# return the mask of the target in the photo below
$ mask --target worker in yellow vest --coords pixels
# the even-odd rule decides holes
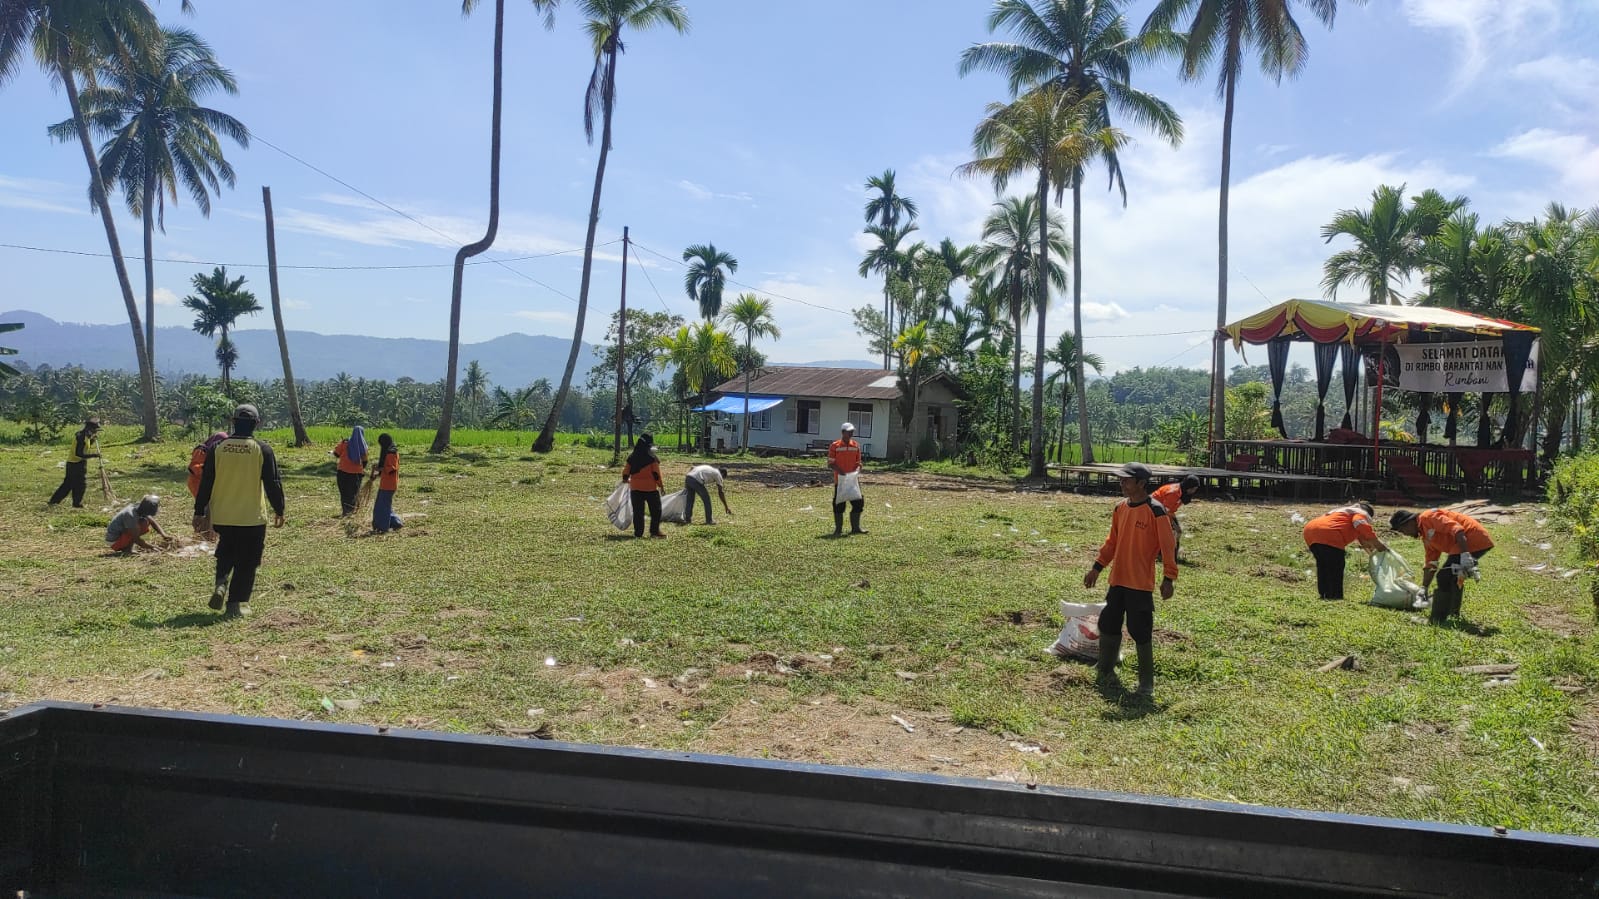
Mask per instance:
[[[74,434],[73,446],[66,461],[64,479],[49,501],[50,506],[57,505],[70,494],[73,508],[82,508],[86,487],[87,459],[101,457],[98,439],[101,424],[98,418],[92,417],[85,422],[84,428]]]
[[[221,610],[226,600],[226,618],[245,614],[264,550],[266,522],[262,509],[263,492],[275,515],[275,528],[284,525],[285,501],[278,467],[271,446],[253,436],[260,417],[256,406],[243,403],[234,412],[231,436],[208,450],[195,500],[194,515],[197,530],[207,516],[212,529],[217,532],[215,583],[208,606],[213,610]]]

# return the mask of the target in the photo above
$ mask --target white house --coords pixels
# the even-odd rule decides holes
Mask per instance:
[[[874,458],[903,458],[906,453],[906,434],[898,407],[899,391],[895,373],[875,369],[768,366],[750,379],[750,449],[790,452],[823,449],[837,437],[845,420],[856,425],[856,437],[866,456]],[[919,396],[920,411],[926,422],[926,435],[939,445],[940,452],[954,449],[959,418],[951,382],[943,373],[925,378]],[[707,410],[730,414],[731,430],[713,431],[713,447],[732,449],[741,440],[745,383],[742,375],[713,388]]]

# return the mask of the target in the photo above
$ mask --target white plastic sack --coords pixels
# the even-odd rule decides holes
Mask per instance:
[[[684,490],[679,490],[662,498],[661,520],[665,522],[682,523],[686,522],[688,493]]]
[[[1369,572],[1374,585],[1374,593],[1370,604],[1386,608],[1407,609],[1416,608],[1423,594],[1422,588],[1410,579],[1410,570],[1402,557],[1390,550],[1374,554],[1369,561]]]
[[[1093,662],[1099,660],[1099,634],[1096,620],[1105,607],[1105,603],[1082,604],[1060,601],[1060,610],[1066,621],[1054,645],[1049,650],[1057,656],[1080,659]]]
[[[631,492],[629,485],[623,481],[604,502],[607,514],[612,524],[620,530],[626,530],[632,526],[631,504],[630,500]]]
[[[834,503],[838,504],[863,499],[859,481],[859,470],[839,476],[836,486]]]

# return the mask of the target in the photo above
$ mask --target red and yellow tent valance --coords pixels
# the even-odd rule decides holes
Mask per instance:
[[[1540,332],[1538,327],[1490,318],[1447,308],[1396,305],[1347,304],[1328,301],[1293,299],[1231,324],[1224,329],[1237,350],[1243,343],[1262,344],[1281,338],[1325,344],[1334,343],[1369,344],[1406,342],[1414,334],[1442,334],[1461,340],[1502,337],[1506,331]]]

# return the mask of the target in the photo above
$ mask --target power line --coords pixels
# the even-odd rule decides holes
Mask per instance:
[[[664,312],[669,316],[672,314],[670,309],[666,303],[664,298],[654,284],[651,276],[649,275],[647,266],[644,266],[641,259],[639,267],[656,296],[662,307]],[[637,247],[637,242],[629,240],[630,245]]]
[[[766,295],[818,309],[853,317],[853,312],[808,301],[744,283],[728,277],[726,282]],[[680,259],[675,259],[645,246],[634,240],[632,245],[686,269],[687,265]]]
[[[454,263],[429,263],[425,264],[383,265],[278,265],[279,270],[342,271],[374,271],[452,268]],[[111,253],[40,247],[0,242],[0,248],[43,253],[100,258],[111,258]],[[581,252],[583,248],[579,247],[545,253],[498,259],[487,258],[467,261],[466,265],[472,266],[496,263],[508,263],[547,258]],[[266,263],[234,262],[165,258],[153,258],[152,262],[166,264],[203,265],[238,268],[267,268]],[[144,257],[123,255],[125,261],[141,261]],[[608,246],[620,241],[616,240],[596,247]]]

